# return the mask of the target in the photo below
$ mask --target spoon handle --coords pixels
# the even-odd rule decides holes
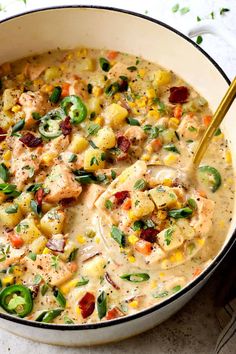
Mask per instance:
[[[202,158],[206,151],[217,129],[221,123],[233,102],[236,96],[236,76],[233,81],[231,83],[225,95],[219,105],[216,111],[210,124],[204,134],[198,146],[193,158],[193,164],[195,168],[197,168],[201,162]]]

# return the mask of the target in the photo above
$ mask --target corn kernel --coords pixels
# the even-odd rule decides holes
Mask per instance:
[[[50,249],[46,247],[45,247],[42,253],[43,254],[48,254],[52,253]]]
[[[220,228],[224,228],[225,226],[225,221],[224,220],[220,220],[219,223],[218,223]]]
[[[129,211],[128,212],[128,216],[130,220],[135,220],[136,218],[132,210],[131,210]]]
[[[148,153],[146,154],[144,154],[141,156],[141,160],[145,161],[149,161],[151,157],[152,156]]]
[[[130,101],[129,100],[129,105],[132,109],[133,108],[135,107],[135,103]]]
[[[158,219],[163,220],[165,220],[167,217],[167,212],[163,210],[158,210],[157,215]]]
[[[176,251],[175,254],[175,258],[177,262],[181,262],[183,259],[183,253],[180,251]]]
[[[71,60],[73,57],[73,53],[68,53],[66,57],[66,60]]]
[[[164,160],[164,164],[168,166],[173,165],[175,162],[176,164],[176,162],[178,158],[175,154],[171,153],[170,153],[162,160]]]
[[[138,301],[136,300],[134,300],[130,302],[129,305],[129,306],[133,308],[137,308],[138,306]]]
[[[5,286],[9,285],[14,283],[14,277],[13,275],[9,275],[5,277],[0,281],[2,281],[2,285]]]
[[[85,57],[87,55],[88,51],[86,48],[82,48],[77,51],[77,55],[80,59],[80,57]]]
[[[81,311],[79,307],[77,305],[76,307],[76,311],[77,315],[81,316],[79,315],[81,315]]]
[[[180,123],[179,119],[173,117],[169,119],[169,127],[174,128],[172,129],[176,129]]]
[[[164,272],[160,272],[159,275],[162,279],[165,275],[165,273]]]
[[[144,96],[138,99],[137,98],[135,102],[136,104],[139,108],[144,108],[146,105],[147,101],[147,97]]]
[[[54,85],[46,84],[42,86],[41,90],[45,93],[51,93],[54,87],[52,86]]]
[[[133,234],[128,236],[128,240],[130,244],[134,245],[138,240],[139,238],[135,235]]]
[[[155,120],[159,120],[160,118],[160,112],[159,112],[155,110],[150,110],[147,115],[149,118],[154,118]]]
[[[54,160],[56,156],[56,154],[54,153],[44,153],[42,156],[41,160],[43,164],[48,165],[49,165],[54,162]]]
[[[150,284],[151,288],[154,289],[157,287],[157,281],[156,280],[152,280]]]
[[[146,90],[146,94],[148,98],[154,98],[156,95],[155,89],[151,88],[150,88]]]
[[[172,181],[173,183],[172,179],[169,178],[165,178],[162,183],[163,185],[171,187],[172,185]]]
[[[138,76],[139,74],[140,78],[144,78],[145,74],[146,74],[146,70],[145,69],[141,69],[138,71]]]
[[[222,139],[224,139],[224,134],[222,133],[216,136],[214,136],[212,140],[214,141],[218,141]]]
[[[94,121],[95,123],[101,126],[103,126],[104,122],[104,118],[100,116],[98,116]]]
[[[3,156],[2,156],[5,161],[9,161],[11,158],[11,152],[12,151],[8,150],[4,152]]]
[[[130,263],[134,263],[136,260],[137,259],[133,256],[130,256],[129,255],[128,260]]]
[[[94,88],[93,86],[92,92],[95,97],[99,97],[103,92],[103,89],[101,87],[97,86],[96,86]]]
[[[4,140],[1,144],[0,142],[0,149],[5,150],[7,148],[7,144]]]
[[[172,254],[170,257],[170,262],[174,263],[176,259],[175,257],[176,256]]]
[[[231,164],[232,162],[232,156],[230,151],[228,149],[225,154],[225,159],[227,164]]]
[[[17,104],[18,105],[15,105],[11,108],[12,112],[16,113],[20,111],[21,110],[21,106]]]
[[[13,272],[15,276],[19,276],[18,277],[22,275],[23,273],[20,267],[18,266],[14,266]]]
[[[119,101],[121,97],[120,93],[117,93],[114,95],[114,99],[117,101]]]
[[[99,244],[101,240],[100,239],[97,235],[94,239],[97,244]]]
[[[69,293],[69,291],[77,285],[78,281],[77,279],[74,279],[64,284],[60,287],[60,291],[65,295]]]
[[[77,235],[76,239],[78,243],[83,244],[85,243],[85,237],[82,235]]]
[[[168,268],[169,263],[169,259],[166,259],[162,260],[161,264],[161,268],[165,269]]]
[[[199,238],[196,239],[197,243],[201,246],[203,246],[205,243],[205,239],[199,237]]]

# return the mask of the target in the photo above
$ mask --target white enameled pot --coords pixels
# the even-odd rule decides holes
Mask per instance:
[[[206,53],[190,40],[169,26],[141,15],[115,9],[92,7],[67,7],[52,8],[35,11],[4,20],[0,24],[0,63],[11,61],[27,56],[58,48],[66,49],[80,46],[111,49],[129,53],[159,64],[174,71],[192,86],[209,101],[210,106],[214,110],[228,87],[229,81],[223,71]],[[0,314],[0,326],[16,334],[35,340],[53,344],[71,346],[93,345],[120,340],[147,330],[162,322],[181,308],[201,287],[226,255],[233,243],[234,233],[236,222],[236,216],[233,212],[233,219],[224,245],[221,251],[204,272],[185,288],[170,298],[157,305],[133,315],[97,324],[81,325],[57,325],[32,322],[4,314]],[[236,103],[234,103],[226,117],[223,126],[223,130],[230,143],[235,163],[236,149],[236,130],[235,121]]]

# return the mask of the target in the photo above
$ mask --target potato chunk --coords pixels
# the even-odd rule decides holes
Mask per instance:
[[[20,221],[22,218],[22,214],[19,206],[15,213],[11,213],[11,207],[12,207],[16,206],[17,209],[17,204],[9,203],[5,203],[0,206],[0,225],[5,226],[11,228],[15,227]]]
[[[164,186],[159,186],[155,188],[154,188],[149,191],[149,194],[156,205],[158,209],[162,209],[168,207],[172,207],[177,201],[177,197],[176,195],[170,187]]]
[[[40,237],[36,239],[31,243],[30,247],[29,247],[32,252],[36,254],[41,254],[43,251],[47,243],[48,239],[46,237],[42,236],[40,236]]]
[[[170,82],[172,78],[172,76],[171,72],[163,70],[159,70],[154,73],[154,80],[153,82],[154,86],[161,86],[168,85]]]
[[[45,235],[47,236],[51,236],[53,235],[62,233],[65,217],[65,212],[59,209],[55,208],[54,208],[49,211],[41,218],[40,223],[40,228]]]
[[[6,111],[11,109],[17,102],[21,94],[21,91],[19,90],[9,89],[5,89],[3,93],[3,110]]]
[[[112,148],[116,145],[116,137],[111,127],[104,127],[98,131],[97,137],[93,140],[95,140],[95,143],[100,149],[105,150]]]
[[[89,144],[87,139],[79,135],[74,135],[70,144],[68,148],[68,150],[76,154],[83,152],[88,146]]]
[[[28,214],[31,210],[30,203],[33,198],[33,194],[29,192],[22,192],[18,198],[16,200],[17,204],[18,204],[20,209],[24,215]]]
[[[124,108],[118,104],[114,103],[110,104],[112,105],[107,106],[105,110],[104,115],[106,122],[112,126],[114,128],[119,128],[125,121],[125,119],[128,115],[128,111]]]
[[[138,219],[144,216],[149,214],[153,211],[155,207],[154,204],[148,196],[147,192],[138,192],[140,191],[133,193],[131,199],[132,207],[130,213],[131,219]]]
[[[17,234],[20,235],[26,244],[30,244],[31,243],[36,239],[41,236],[41,232],[40,231],[36,225],[34,218],[30,215],[29,216],[20,222],[14,229]]]
[[[103,150],[97,149],[89,148],[91,149],[86,150],[84,157],[84,169],[88,171],[95,171],[99,169],[103,169],[105,166],[105,155]]]
[[[106,263],[104,258],[100,256],[96,256],[90,260],[86,261],[83,266],[83,270],[85,275],[91,277],[100,277],[104,275],[105,269],[104,270],[105,263]]]
[[[158,234],[158,241],[159,245],[163,248],[164,251],[170,251],[177,248],[182,244],[184,240],[180,229],[177,225],[175,225],[167,229],[165,229]]]

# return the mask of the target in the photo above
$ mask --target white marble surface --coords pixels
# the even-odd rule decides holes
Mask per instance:
[[[219,331],[215,313],[214,301],[216,289],[216,282],[219,277],[219,271],[196,297],[173,317],[158,327],[146,333],[122,342],[93,348],[82,348],[78,349],[72,348],[56,347],[32,342],[0,330],[0,354],[24,354],[28,352],[36,354],[69,354],[82,353],[109,354],[130,353],[141,354],[145,353],[150,354],[158,353],[163,354],[199,354],[209,354],[213,351]],[[182,31],[196,23],[196,17],[210,18],[210,13],[213,11],[221,29],[224,26],[236,36],[236,23],[235,19],[236,7],[236,0],[230,0],[132,0],[86,0],[82,1],[64,0],[28,0],[25,6],[23,0],[0,0],[0,10],[0,19],[35,8],[67,4],[103,5],[127,9],[147,15],[167,23]],[[202,46],[219,64],[231,79],[236,75],[236,50],[214,35],[204,35]],[[188,6],[191,11],[185,15],[175,14],[170,10],[177,2],[182,7]],[[231,10],[221,17],[218,10],[223,7]]]

